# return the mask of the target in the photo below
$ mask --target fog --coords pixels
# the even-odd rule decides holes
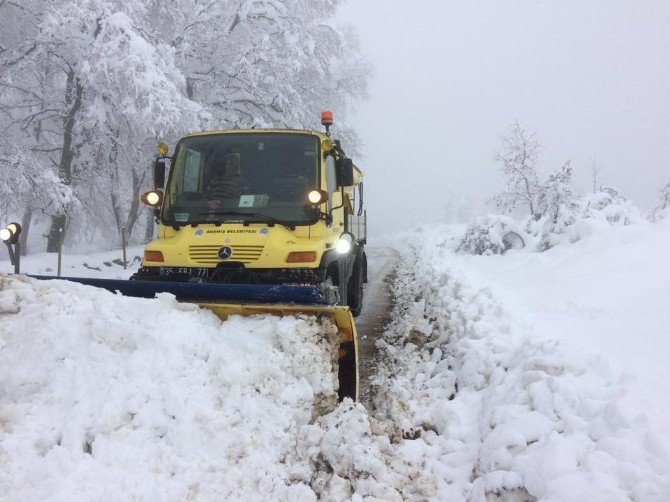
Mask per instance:
[[[350,119],[365,143],[364,156],[358,162],[366,173],[366,197],[371,233],[386,233],[422,222],[447,220],[445,205],[471,201],[479,213],[485,211],[482,201],[502,186],[493,158],[506,129],[516,120],[536,132],[542,145],[539,169],[544,175],[570,159],[575,173],[575,192],[582,193],[592,188],[592,164],[595,160],[599,171],[598,184],[620,188],[645,210],[657,203],[659,185],[670,180],[670,1],[495,1],[479,2],[367,0],[350,2],[340,11],[340,18],[358,28],[363,52],[376,69],[367,101],[359,105]]]

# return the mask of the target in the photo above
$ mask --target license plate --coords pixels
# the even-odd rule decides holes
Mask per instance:
[[[182,275],[188,275],[194,277],[208,277],[208,269],[200,267],[160,267],[160,276],[167,276],[177,274]]]

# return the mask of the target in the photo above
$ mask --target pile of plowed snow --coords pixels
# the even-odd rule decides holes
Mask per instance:
[[[265,499],[314,498],[313,492],[295,473],[312,470],[294,459],[289,467],[284,463],[295,447],[295,440],[302,425],[336,404],[336,378],[331,355],[337,339],[335,327],[318,323],[314,318],[234,317],[223,323],[214,314],[191,305],[177,303],[172,296],[162,294],[158,300],[133,299],[63,281],[37,281],[21,277],[0,276],[0,498],[12,500],[108,500]]]
[[[646,226],[579,242],[572,252],[589,262],[588,268],[578,259],[569,261],[560,247],[543,254],[527,253],[461,258],[453,253],[461,232],[448,227],[415,232],[399,242],[403,248],[395,288],[397,302],[391,325],[384,336],[383,356],[373,390],[376,415],[388,431],[395,426],[407,440],[400,443],[414,452],[414,461],[423,465],[425,476],[434,472],[439,498],[458,500],[483,500],[491,495],[516,492],[519,497],[544,500],[615,500],[670,501],[670,464],[662,428],[647,415],[650,408],[638,399],[639,384],[634,377],[609,368],[606,359],[590,353],[597,346],[578,342],[590,336],[607,343],[593,327],[608,331],[610,343],[650,343],[660,354],[667,352],[667,326],[660,321],[667,316],[660,304],[668,300],[666,279],[652,280],[650,276],[667,268],[667,228]],[[511,292],[495,284],[493,269],[504,270],[510,263],[514,269],[507,286],[533,292],[525,299],[533,308],[537,299],[560,307],[569,302],[558,332],[556,317],[538,309],[531,325],[517,310],[520,304],[508,300]],[[603,307],[621,305],[613,299],[629,299],[628,312],[637,311],[640,330],[631,341],[629,325],[617,326],[608,322],[609,311]],[[577,322],[585,311],[600,319],[590,325],[591,332]],[[590,305],[592,290],[600,290],[602,298],[612,298],[612,302]],[[651,242],[666,246],[650,249]],[[603,345],[600,352],[607,354],[610,348]],[[660,408],[666,419],[670,409]]]

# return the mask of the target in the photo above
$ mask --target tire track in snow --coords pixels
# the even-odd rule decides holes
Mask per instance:
[[[356,325],[359,337],[359,367],[360,389],[360,401],[368,410],[371,404],[370,387],[370,380],[374,374],[378,355],[376,342],[380,337],[390,320],[390,314],[392,303],[390,287],[393,272],[397,262],[398,254],[395,250],[388,248],[370,247],[368,251],[368,282],[365,287],[363,308],[361,314],[356,320]]]

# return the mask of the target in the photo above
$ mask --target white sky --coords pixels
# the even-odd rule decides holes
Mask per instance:
[[[543,147],[540,161],[543,174],[571,158],[578,193],[591,187],[591,158],[597,158],[601,183],[622,189],[646,210],[657,202],[659,185],[670,180],[670,1],[625,1],[531,0],[523,1],[351,0],[339,11],[339,19],[354,24],[360,35],[362,49],[376,70],[370,86],[370,100],[361,104],[349,121],[357,128],[365,144],[365,159],[359,162],[366,174],[367,203],[371,232],[389,231],[424,221],[440,221],[445,203],[472,197],[479,202],[502,185],[492,157],[509,125],[516,120],[537,132]]]

